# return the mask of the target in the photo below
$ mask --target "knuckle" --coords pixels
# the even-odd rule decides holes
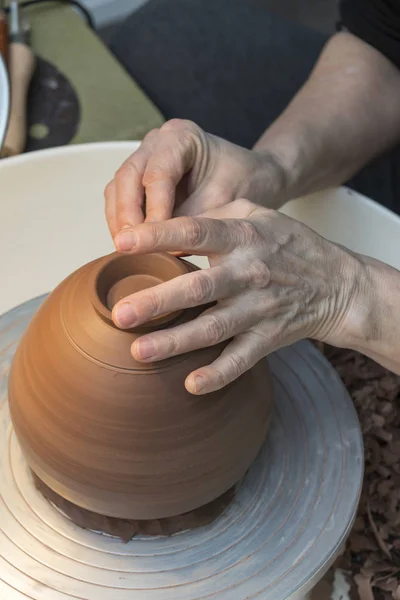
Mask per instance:
[[[248,282],[252,287],[259,288],[264,288],[268,286],[270,282],[271,276],[270,271],[267,265],[261,260],[255,259],[249,267],[247,275],[248,275]]]
[[[105,187],[104,191],[104,195],[106,199],[108,199],[112,196],[114,189],[115,184],[113,180],[111,180]]]
[[[179,354],[180,350],[180,346],[179,341],[176,335],[171,332],[166,335],[166,346],[168,355],[174,356],[173,355]]]
[[[214,285],[212,280],[209,275],[205,272],[200,272],[194,274],[191,284],[190,291],[191,300],[196,304],[200,304],[204,302],[209,300],[213,296],[214,290]]]
[[[142,143],[140,147],[141,148],[147,144],[148,142],[152,142],[158,135],[160,131],[160,129],[158,128],[154,128],[147,133],[143,139]]]
[[[166,132],[174,132],[184,130],[189,130],[193,131],[198,129],[198,126],[193,122],[189,120],[185,119],[173,118],[164,123],[159,131]]]
[[[185,233],[185,237],[187,241],[193,248],[197,248],[202,245],[206,237],[206,229],[204,225],[198,219],[187,217],[182,217],[182,227]]]
[[[163,132],[175,132],[180,130],[184,127],[185,123],[185,121],[181,119],[177,118],[174,118],[167,121],[161,126],[160,131]]]
[[[126,174],[125,168],[125,164],[122,164],[115,172],[114,177],[114,181],[118,181],[119,180],[123,177],[125,177],[125,172]]]
[[[160,228],[157,223],[147,222],[147,231],[146,240],[151,247],[156,247],[160,244],[161,240],[161,233]],[[138,233],[137,246],[138,246],[140,241],[140,237]]]
[[[267,332],[264,333],[263,337],[263,341],[258,349],[260,354],[264,355],[267,353],[265,348],[273,349],[280,348],[282,341],[285,337],[287,330],[286,325],[278,322],[280,324],[275,324],[268,328]]]
[[[243,373],[248,370],[249,367],[246,359],[242,355],[235,353],[229,354],[229,371],[231,375],[235,378],[239,377]]]
[[[143,306],[147,314],[148,312],[152,315],[159,314],[162,310],[162,302],[160,297],[158,293],[153,289],[143,300]]]
[[[144,187],[148,187],[157,182],[164,181],[169,179],[169,175],[163,167],[159,165],[152,165],[146,168],[142,178],[142,183]]]
[[[193,121],[189,119],[183,119],[184,126],[189,130],[196,131],[200,131],[200,129],[198,125]]]
[[[138,177],[139,173],[138,168],[135,162],[131,159],[129,159],[116,171],[115,176],[115,180],[119,181],[128,177]]]
[[[142,179],[142,185],[146,188],[150,186],[156,181],[160,180],[160,170],[158,169],[153,168],[150,170],[151,169],[146,169]]]
[[[226,321],[222,317],[218,315],[209,315],[205,323],[205,330],[207,339],[211,345],[216,345],[221,342],[225,340],[229,337],[228,328]]]
[[[259,241],[259,233],[257,228],[255,224],[247,220],[237,221],[239,232],[240,240],[243,245],[253,245]]]
[[[273,310],[274,300],[273,296],[268,292],[267,294],[261,293],[256,292],[253,297],[252,312],[257,322],[264,322],[268,318],[273,318]]]

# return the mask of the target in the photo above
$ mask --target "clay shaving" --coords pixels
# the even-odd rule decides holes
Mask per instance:
[[[125,542],[129,542],[134,536],[139,534],[153,536],[163,535],[168,536],[178,532],[205,526],[211,523],[222,514],[234,498],[235,491],[233,487],[220,497],[199,509],[174,517],[149,520],[129,520],[103,516],[79,507],[58,495],[40,480],[36,475],[32,473],[34,481],[36,487],[43,495],[47,499],[79,527],[103,533],[119,538]]]
[[[355,352],[335,349],[325,346],[318,346],[338,372],[351,395],[358,413],[364,438],[365,452],[365,473],[363,490],[355,525],[342,555],[336,563],[335,567],[343,571],[350,586],[350,596],[352,600],[400,600],[400,381],[400,376],[394,375],[371,360]],[[332,571],[312,593],[313,600],[330,600],[332,589]]]

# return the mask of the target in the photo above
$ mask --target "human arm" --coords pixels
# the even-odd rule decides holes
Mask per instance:
[[[357,255],[326,240],[302,224],[273,210],[261,208],[244,200],[237,200],[229,205],[209,212],[203,217],[196,218],[182,217],[162,223],[139,224],[135,229],[136,238],[132,253],[182,250],[192,254],[208,255],[211,269],[194,272],[137,293],[119,302],[113,309],[113,320],[121,328],[135,327],[165,313],[215,302],[196,319],[188,323],[142,336],[131,347],[136,360],[152,362],[226,341],[227,345],[219,358],[188,376],[186,386],[191,393],[202,394],[225,386],[270,353],[303,338],[311,338],[337,346],[359,350],[400,373],[400,319],[396,319],[396,298],[400,289],[400,273],[366,257]]]
[[[285,174],[283,199],[292,198],[342,184],[350,178],[372,159],[387,150],[400,141],[400,70],[380,52],[351,33],[342,32],[335,35],[329,40],[308,80],[283,113],[264,134],[254,148],[266,154],[273,153]]]
[[[349,315],[346,325],[347,335],[343,337],[341,346],[350,348],[368,356],[391,371],[400,374],[400,310],[399,306],[400,290],[400,272],[384,263],[369,257],[364,256],[360,258],[363,264],[363,275],[359,288],[359,292],[352,311]]]
[[[309,79],[286,110],[266,132],[252,152],[204,132],[194,124],[186,121],[174,120],[147,135],[140,148],[120,168],[106,190],[106,211],[108,223],[117,248],[121,249],[119,231],[133,227],[145,219],[159,221],[181,215],[196,215],[244,196],[261,205],[277,208],[291,198],[344,182],[372,158],[393,146],[400,139],[400,71],[381,53],[352,34],[341,33],[331,37]],[[146,194],[146,211],[143,203]]]

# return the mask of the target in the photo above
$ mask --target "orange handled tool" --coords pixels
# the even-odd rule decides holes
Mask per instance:
[[[10,156],[22,153],[26,145],[27,129],[27,96],[30,83],[35,67],[36,62],[34,54],[29,45],[28,41],[30,32],[28,28],[23,28],[20,21],[19,8],[17,0],[11,0],[10,5],[10,16],[9,39],[8,54],[9,76],[11,88],[11,103],[8,130],[6,136],[2,153],[3,156]]]
[[[8,23],[6,15],[4,9],[4,1],[0,1],[0,53],[3,58],[5,63],[7,64],[8,58]]]

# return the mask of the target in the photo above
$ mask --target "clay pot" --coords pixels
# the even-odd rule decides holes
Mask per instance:
[[[126,519],[154,519],[179,515],[208,503],[228,490],[243,476],[256,456],[265,438],[270,420],[272,405],[271,379],[266,361],[262,361],[231,385],[220,391],[204,396],[193,396],[184,389],[184,380],[191,371],[212,361],[220,354],[224,344],[182,355],[152,365],[135,362],[130,352],[131,343],[143,332],[168,327],[193,319],[203,311],[204,307],[164,315],[135,330],[121,331],[112,323],[111,310],[115,302],[128,294],[186,273],[196,268],[186,262],[166,254],[135,256],[113,254],[87,264],[65,279],[44,302],[34,317],[18,347],[9,378],[9,398],[12,421],[22,449],[33,472],[51,489],[72,503],[99,514]]]

